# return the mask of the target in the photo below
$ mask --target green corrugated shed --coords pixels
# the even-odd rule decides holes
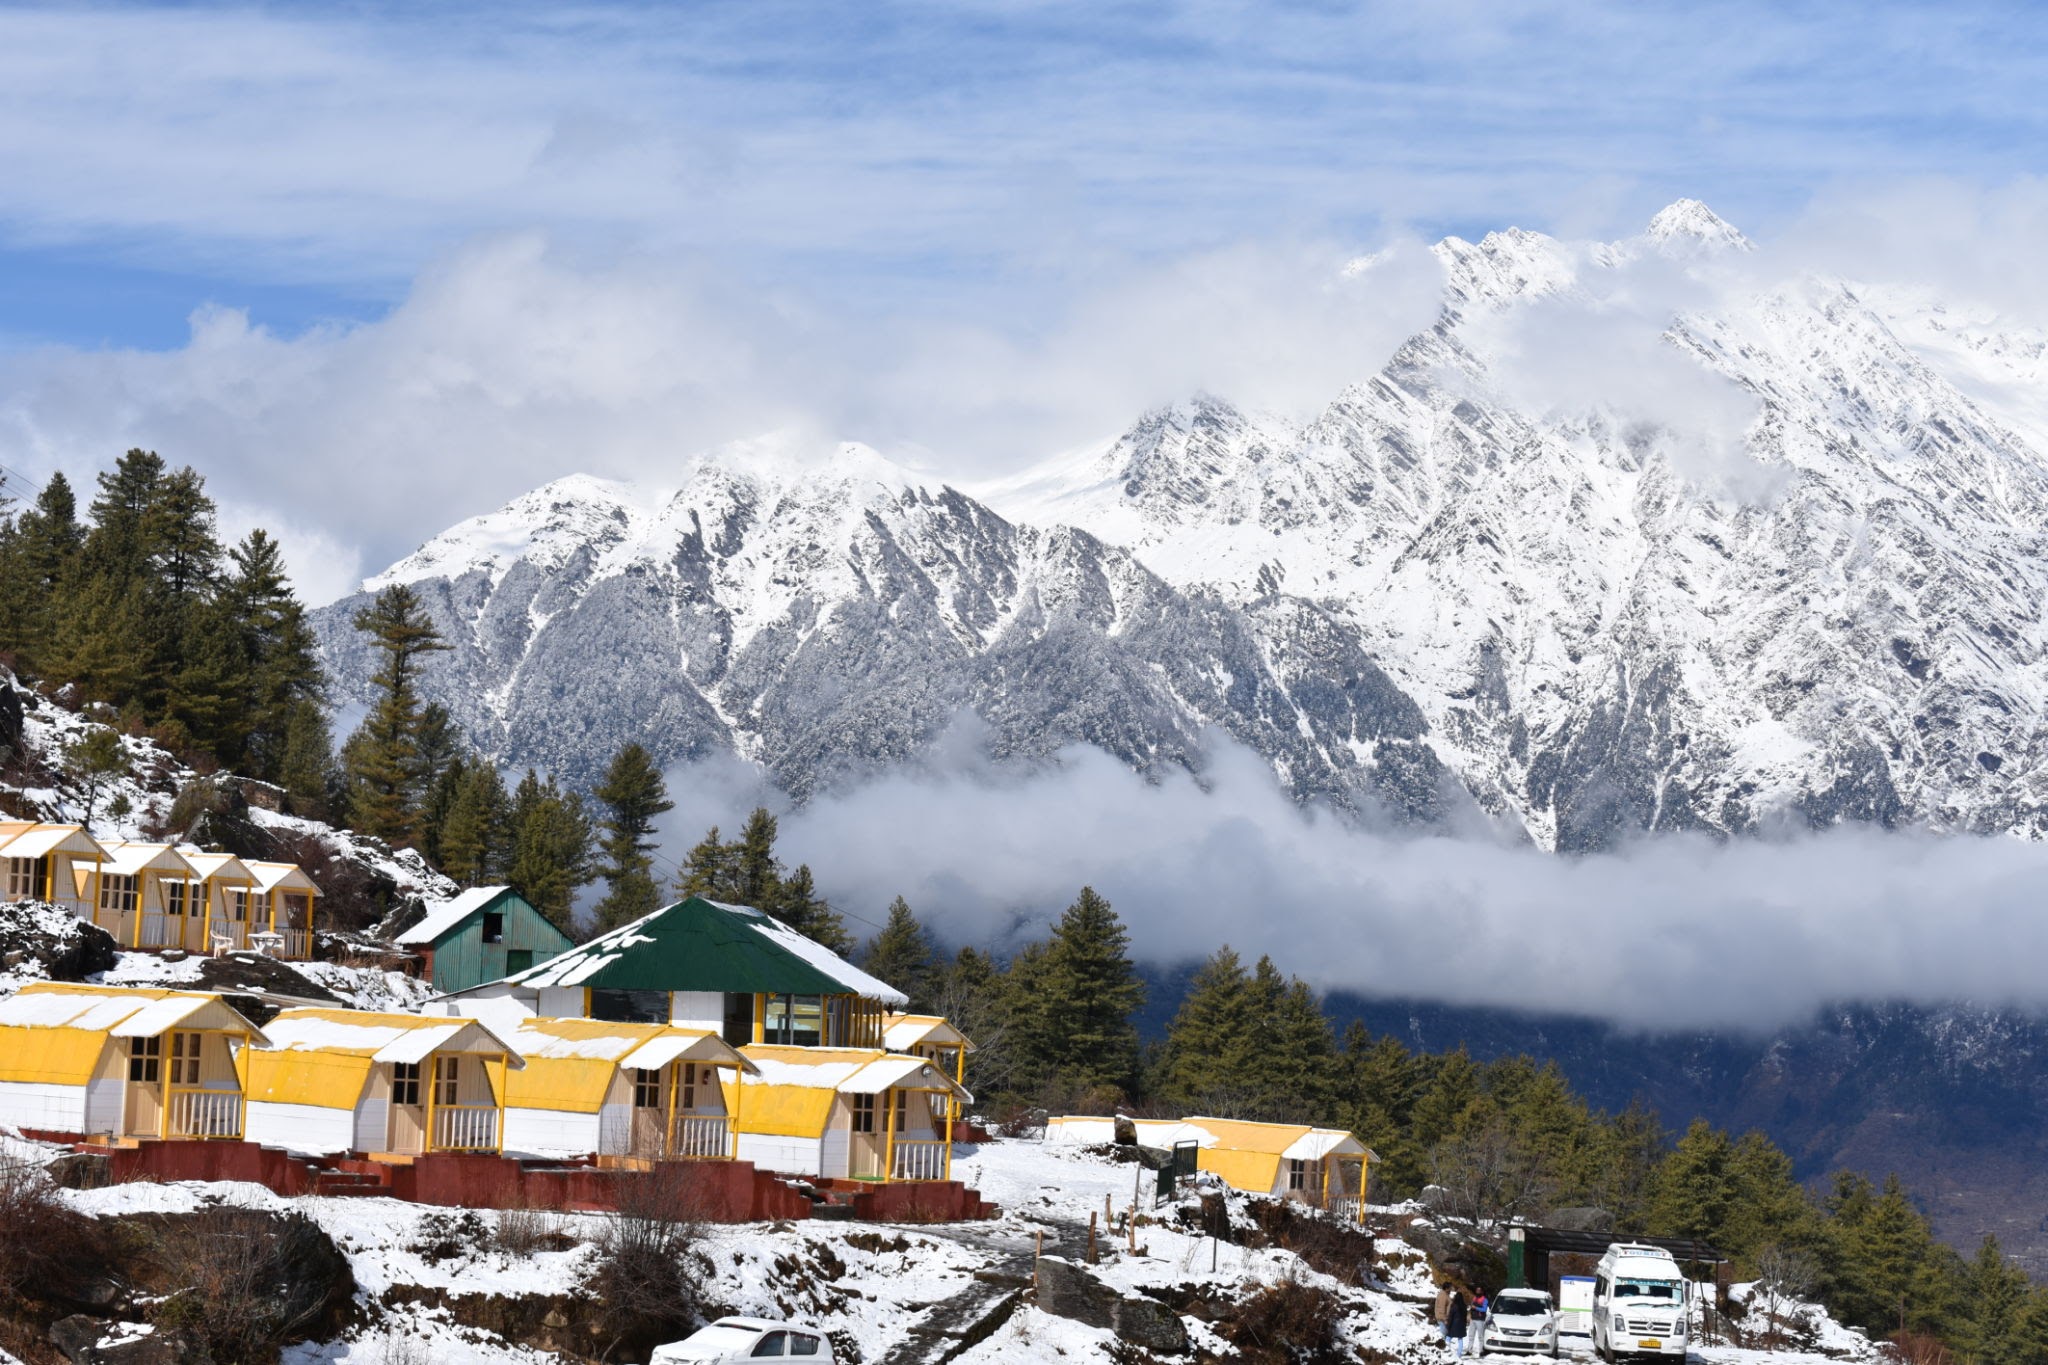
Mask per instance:
[[[512,979],[527,987],[572,986],[601,990],[867,996],[889,1002],[902,1001],[901,994],[757,910],[692,897],[596,938]]]
[[[450,901],[430,908],[422,921],[398,936],[399,943],[431,955],[430,982],[441,993],[463,990],[521,972],[551,960],[574,947],[572,939],[508,886],[469,889]]]

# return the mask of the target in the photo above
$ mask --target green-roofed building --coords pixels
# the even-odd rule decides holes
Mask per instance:
[[[443,998],[457,1010],[480,1018],[581,1017],[618,1021],[671,1023],[718,1032],[735,1046],[760,1043],[843,1048],[880,1046],[888,1012],[905,1004],[905,995],[759,910],[692,897],[573,948],[533,968]]]

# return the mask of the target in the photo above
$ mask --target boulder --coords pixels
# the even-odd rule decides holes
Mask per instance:
[[[1038,1263],[1036,1305],[1042,1311],[1100,1329],[1113,1331],[1122,1341],[1149,1352],[1169,1354],[1183,1353],[1190,1344],[1184,1323],[1171,1308],[1149,1299],[1123,1296],[1078,1264],[1057,1257],[1044,1257]]]

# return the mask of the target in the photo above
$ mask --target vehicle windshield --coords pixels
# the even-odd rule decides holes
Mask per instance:
[[[1505,1296],[1495,1301],[1492,1311],[1497,1315],[1507,1316],[1540,1315],[1548,1312],[1549,1306],[1547,1300],[1532,1296]]]
[[[1675,1304],[1684,1301],[1682,1282],[1657,1279],[1618,1279],[1615,1286],[1615,1297],[1626,1299],[1644,1299]]]

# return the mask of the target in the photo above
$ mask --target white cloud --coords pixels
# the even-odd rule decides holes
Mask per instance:
[[[1486,839],[1393,835],[1357,827],[1288,800],[1257,756],[1220,742],[1200,783],[1181,774],[1150,784],[1098,751],[1076,748],[1038,772],[994,771],[970,759],[894,772],[782,815],[781,852],[811,865],[825,893],[872,923],[899,893],[950,942],[1007,945],[1041,934],[1084,883],[1107,895],[1131,928],[1138,957],[1166,964],[1204,955],[1226,942],[1326,989],[1591,1015],[1654,1028],[1772,1029],[1837,1000],[1952,1001],[2048,1007],[2038,964],[2048,949],[2048,922],[2037,910],[2048,885],[2048,849],[2014,840],[1928,837],[1852,829],[1780,840],[1649,837],[1621,853],[1569,859]],[[731,831],[762,790],[754,773],[732,762],[670,775],[687,808],[670,819],[672,858],[715,822]]]
[[[965,479],[997,471],[1087,437],[1110,438],[1147,406],[1209,387],[1252,405],[1308,411],[1348,380],[1370,372],[1434,310],[1434,271],[1425,252],[1398,243],[1378,270],[1347,278],[1333,246],[1241,247],[1157,266],[1099,267],[1092,289],[1036,335],[908,317],[873,322],[827,315],[675,255],[630,254],[599,260],[530,233],[480,239],[421,276],[400,306],[382,320],[281,337],[224,308],[195,313],[189,344],[172,352],[44,350],[0,357],[0,436],[32,475],[62,467],[80,480],[134,444],[199,467],[241,521],[303,531],[293,562],[309,595],[341,592],[357,561],[379,568],[451,524],[570,471],[664,484],[696,451],[780,429],[821,455],[849,437],[930,462],[941,476]]]

